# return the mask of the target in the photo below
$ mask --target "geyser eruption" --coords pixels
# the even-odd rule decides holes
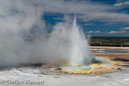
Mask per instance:
[[[77,27],[76,17],[77,16],[74,17],[73,26],[71,32],[71,37],[70,35],[71,43],[71,59],[70,64],[73,65],[87,65],[91,62],[92,58],[91,52],[89,46],[88,41],[85,37],[84,33],[80,30],[79,29],[78,25]]]
[[[86,39],[84,34],[83,31],[81,31],[77,25],[76,19],[76,15],[74,18],[74,19],[71,31],[70,30],[69,38],[70,42],[69,40],[70,51],[69,49],[70,53],[70,65],[65,66],[61,67],[62,70],[61,71],[63,72],[75,74],[79,74],[82,73],[80,74],[90,73],[92,71],[92,67],[88,65],[91,63],[92,59],[92,55],[89,47],[88,40]]]
[[[17,65],[23,64],[44,63],[48,63],[53,62],[57,63],[55,61],[61,62],[62,59],[68,61],[66,62],[70,62],[71,65],[85,65],[91,62],[91,54],[87,40],[86,40],[83,32],[79,30],[79,28],[76,23],[76,18],[74,18],[73,26],[71,23],[71,18],[64,16],[64,18],[65,22],[59,22],[51,28],[52,32],[51,33],[47,32],[46,28],[50,27],[48,26],[50,25],[46,26],[46,22],[45,21],[42,17],[44,16],[44,6],[40,4],[42,3],[40,1],[30,0],[32,1],[24,0],[9,0],[5,1],[1,1],[0,6],[2,6],[0,9],[0,60],[0,66]],[[9,4],[6,3],[9,2]]]

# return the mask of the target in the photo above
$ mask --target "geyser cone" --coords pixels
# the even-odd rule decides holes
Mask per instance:
[[[91,63],[91,61],[92,57],[90,56],[92,56],[91,53],[88,42],[88,40],[86,40],[84,33],[80,30],[79,29],[78,25],[77,27],[76,19],[76,15],[74,18],[73,25],[70,38],[71,40],[71,59],[70,64],[73,65],[89,65],[87,64]]]

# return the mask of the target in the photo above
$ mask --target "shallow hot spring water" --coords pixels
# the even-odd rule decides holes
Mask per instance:
[[[64,72],[70,74],[94,74],[94,73],[98,75],[105,74],[105,73],[109,73],[113,72],[118,71],[117,69],[121,67],[118,65],[122,63],[120,62],[116,62],[111,60],[110,58],[106,57],[95,57],[95,59],[99,62],[94,62],[91,64],[86,66],[85,64],[84,66],[78,65],[73,65],[75,66],[71,65],[67,65],[60,67],[62,72]]]

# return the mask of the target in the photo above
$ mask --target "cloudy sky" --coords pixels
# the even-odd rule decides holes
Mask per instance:
[[[46,26],[48,31],[50,32],[52,31],[52,27],[58,23],[64,21],[64,17],[66,17],[66,16],[72,19],[73,19],[75,13],[76,13],[78,22],[76,23],[82,27],[84,32],[86,35],[99,36],[128,36],[129,38],[129,0],[17,0],[1,0],[0,3],[0,23],[1,27],[4,26],[4,25],[9,27],[16,28],[16,27],[18,23],[21,28],[30,28],[35,24],[40,28]],[[15,21],[17,24],[14,25]],[[40,21],[43,20],[42,22]],[[6,25],[5,24],[6,21]]]
[[[62,20],[65,14],[72,17],[76,12],[77,16],[78,24],[83,27],[83,31],[84,31],[86,35],[99,36],[129,36],[129,1],[127,0],[42,0],[42,2],[44,6],[45,14],[44,13],[44,18],[46,22],[46,24],[51,26],[57,23],[58,22],[62,21]]]

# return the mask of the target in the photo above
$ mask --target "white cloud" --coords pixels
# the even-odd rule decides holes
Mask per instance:
[[[42,58],[44,54],[43,53],[43,48],[45,48],[43,44],[43,39],[45,39],[45,36],[42,36],[46,34],[39,34],[41,33],[46,33],[44,32],[45,28],[45,24],[44,20],[41,19],[41,15],[42,16],[44,11],[43,6],[38,5],[38,6],[33,5],[39,3],[39,0],[36,0],[37,2],[34,0],[0,0],[0,56],[1,54],[0,61],[0,66],[3,65],[15,65],[19,63],[30,63],[43,62],[43,59],[45,58]],[[40,32],[40,33],[36,32],[37,33],[31,34],[30,31],[33,27],[35,30],[39,30]],[[29,37],[34,39],[32,43],[27,42],[29,41],[25,41],[28,37],[29,34]],[[38,37],[38,38],[43,37],[39,40],[40,39],[35,39],[33,38]]]
[[[41,15],[44,13],[42,12],[49,13],[56,13],[67,14],[71,14],[76,13],[81,15],[76,16],[83,21],[90,21],[95,20],[103,22],[118,22],[129,23],[129,14],[125,13],[119,13],[115,11],[119,10],[119,9],[111,5],[104,4],[92,2],[90,1],[79,0],[81,1],[73,0],[68,1],[64,0],[30,0],[19,0],[19,2],[22,2],[21,1],[25,3],[25,6],[27,9],[23,8],[20,3],[16,0],[7,0],[5,1],[1,0],[0,3],[0,8],[2,8],[5,10],[0,10],[0,14],[2,11],[6,11],[9,10],[3,7],[7,6],[12,7],[20,6],[16,9],[20,9],[20,11],[26,10],[26,12],[29,8],[30,11],[32,11],[30,16],[23,16],[23,20],[25,19],[27,20],[28,18],[32,20],[33,22],[35,17],[33,18],[34,15]],[[31,22],[25,21],[27,22],[22,22],[21,20],[22,24],[20,24],[26,28],[31,26]],[[32,9],[37,9],[37,13],[34,13]],[[36,5],[31,8],[29,5],[30,3],[34,5]],[[15,22],[17,21],[15,17],[14,19],[12,16],[12,20],[16,20]],[[25,15],[24,12],[21,12],[21,15]],[[16,4],[12,5],[15,1]],[[1,16],[4,14],[1,14],[0,17],[1,19]],[[39,13],[39,10],[43,10],[41,11]],[[11,22],[10,25],[12,25]],[[18,10],[13,10],[16,11]],[[6,21],[9,22],[11,21]],[[19,17],[18,15],[17,17]],[[26,24],[27,23],[29,24]]]
[[[82,0],[84,1],[80,0],[82,1],[72,0],[68,1],[62,0],[42,0],[40,4],[41,5],[45,6],[44,7],[45,12],[56,13],[67,14],[71,14],[76,13],[81,15],[76,16],[80,19],[84,21],[90,21],[95,20],[103,22],[118,22],[129,23],[129,14],[125,13],[118,13],[118,11],[119,9],[111,5],[104,4],[92,2],[90,1],[86,1]]]
[[[88,31],[85,33],[101,33],[101,31]]]
[[[129,30],[129,27],[124,27],[126,28],[119,29],[122,30]]]
[[[112,31],[108,32],[108,34],[115,34],[126,33],[126,31]]]
[[[76,16],[83,21],[90,21],[95,20],[103,22],[118,22],[129,23],[129,14],[124,13],[120,13],[116,12],[118,9],[119,11],[119,9],[111,5],[104,4],[92,2],[90,1],[79,0],[81,1],[73,0],[68,1],[64,0],[30,0],[32,1],[26,0],[24,0],[22,1],[26,3],[25,7],[28,8],[30,8],[30,12],[32,9],[36,9],[34,7],[31,8],[27,5],[32,2],[34,2],[31,4],[35,5],[35,6],[37,10],[38,8],[37,13],[38,14],[39,14],[38,10],[44,9],[42,10],[46,13],[50,12],[48,13],[56,13],[67,14],[71,14],[76,13],[81,15]],[[0,1],[1,4],[0,7],[3,8],[4,6],[1,2],[6,2],[6,5],[10,5],[9,3],[12,3],[12,1],[14,2],[16,1],[16,5],[15,3],[14,6],[19,5],[19,7],[21,10],[22,11],[23,9],[20,4],[21,3],[17,3],[17,0],[12,0],[10,0],[8,4],[8,2],[6,1]],[[30,16],[31,17],[34,15],[32,11],[31,15],[23,19],[25,19],[30,18],[31,20]],[[29,22],[25,21],[29,24],[27,25],[25,26],[28,27],[30,26]],[[5,10],[7,9],[5,8],[4,8]],[[33,22],[33,17],[32,20]],[[19,0],[21,1],[23,0]],[[27,8],[26,10],[28,10]],[[13,17],[12,19],[14,19]]]
[[[114,4],[114,6],[121,7],[121,6],[125,6],[129,5],[129,1],[125,1],[127,2],[121,2]]]

